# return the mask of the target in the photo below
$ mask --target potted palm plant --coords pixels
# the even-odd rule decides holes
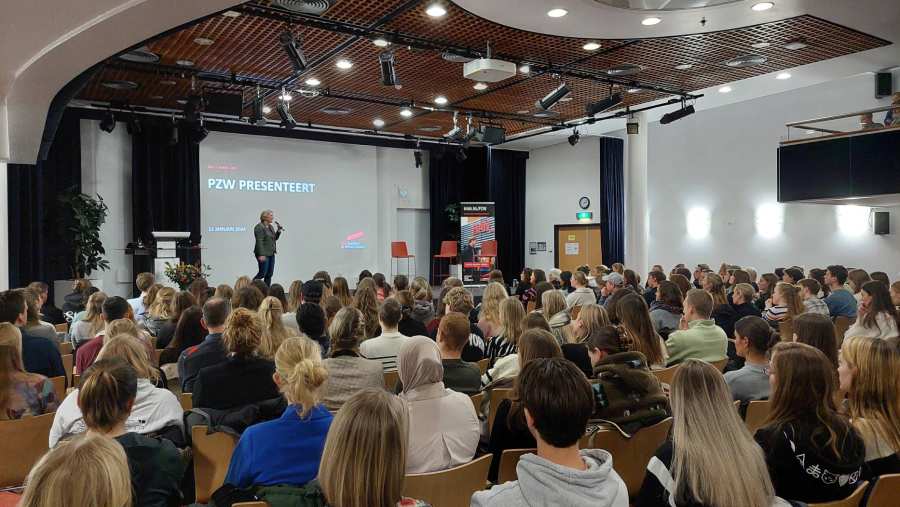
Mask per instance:
[[[73,187],[58,197],[59,203],[63,209],[62,215],[64,219],[63,229],[71,246],[71,255],[69,269],[73,279],[84,278],[89,279],[90,275],[97,271],[107,271],[110,266],[109,261],[104,258],[106,252],[100,237],[101,226],[105,223],[108,211],[108,207],[99,194],[94,197],[82,193]],[[71,292],[72,280],[56,280],[54,289],[57,295]],[[91,280],[92,284],[99,287],[101,280]]]

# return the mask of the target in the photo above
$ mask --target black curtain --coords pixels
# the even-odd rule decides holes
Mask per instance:
[[[529,152],[489,149],[489,201],[495,201],[496,227],[496,238],[498,242],[498,266],[508,283],[518,276],[524,266],[525,200],[526,165]]]
[[[624,146],[624,141],[618,138],[600,137],[601,183],[601,211],[603,215],[601,221],[602,245],[603,264],[609,265],[616,262],[624,262],[624,235],[625,231],[624,216],[624,170],[623,166]]]
[[[132,135],[132,209],[134,238],[143,240],[145,244],[153,242],[152,231],[186,231],[191,233],[190,244],[199,244],[201,239],[199,161],[199,146],[189,140],[190,132],[182,125],[179,130],[178,141],[175,145],[169,144],[172,137],[172,122],[167,120],[159,121],[144,120],[141,133]],[[150,258],[139,258],[135,257],[135,271],[153,270]],[[188,262],[199,261],[199,250],[187,253],[182,251],[179,257]]]
[[[34,165],[24,164],[8,164],[9,257],[10,287],[21,287],[33,281],[45,281],[53,291],[53,280],[68,279],[72,276],[70,269],[72,248],[62,224],[66,222],[64,212],[57,199],[65,190],[74,187],[77,191],[81,191],[81,145],[79,119],[76,114],[66,113],[61,121],[46,159]]]

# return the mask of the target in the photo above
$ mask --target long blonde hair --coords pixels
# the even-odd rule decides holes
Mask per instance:
[[[332,290],[332,294],[338,298],[342,307],[352,306],[353,302],[353,298],[350,293],[348,281],[343,277],[337,277],[333,279]]]
[[[358,284],[354,298],[354,307],[362,312],[364,319],[365,334],[366,338],[374,337],[380,327],[378,319],[378,299],[375,289],[375,285],[371,278],[366,278]]]
[[[410,289],[415,300],[426,301],[431,302],[433,298],[432,288],[425,277],[418,276],[413,279]]]
[[[840,360],[855,370],[853,383],[848,394],[849,414],[852,423],[860,432],[867,442],[876,441],[886,442],[894,453],[900,452],[900,384],[896,379],[900,369],[900,351],[888,341],[875,338],[852,337],[844,340],[840,354]]]
[[[800,295],[800,291],[798,287],[784,282],[779,282],[776,286],[774,292],[779,294],[783,301],[784,306],[787,307],[787,312],[786,319],[792,319],[803,313],[805,309]]]
[[[141,343],[139,338],[129,334],[118,334],[105,337],[103,346],[97,356],[97,360],[115,358],[122,359],[134,369],[138,378],[149,379],[151,383],[157,384],[159,377],[159,372],[153,365],[147,351],[147,348]]]
[[[161,287],[157,293],[152,305],[149,307],[149,316],[156,319],[170,319],[173,311],[173,305],[176,294],[175,289],[170,287]]]
[[[672,474],[675,483],[674,498],[695,498],[697,503],[726,507],[768,506],[772,504],[775,494],[762,450],[752,437],[733,404],[732,397],[721,373],[713,365],[694,359],[687,359],[677,370],[672,383],[671,404],[674,418],[672,432],[673,449]]]
[[[272,296],[267,296],[262,302],[257,313],[262,325],[262,332],[260,344],[257,350],[259,356],[271,360],[275,355],[281,344],[288,338],[297,335],[285,327],[282,321],[283,309],[280,300]]]
[[[491,282],[486,287],[483,293],[481,305],[478,317],[480,320],[484,320],[493,324],[500,324],[499,310],[500,303],[508,297],[508,293],[502,284],[495,282]]]
[[[405,404],[396,396],[381,389],[370,388],[362,390],[350,398],[337,413],[329,430],[320,464],[318,479],[328,504],[333,507],[395,507],[402,497],[404,484],[408,441],[408,417]]]
[[[610,321],[605,308],[594,303],[587,303],[582,306],[577,318],[580,324],[580,329],[577,337],[577,341],[582,342],[592,335],[599,331],[603,327],[610,325]]]
[[[233,287],[233,292],[237,293],[236,292],[241,289],[248,287],[252,285],[252,279],[248,276],[244,275],[237,278]]]
[[[321,357],[320,345],[308,338],[295,336],[286,339],[278,349],[274,357],[277,375],[281,379],[280,390],[290,404],[298,405],[298,412],[301,418],[305,418],[320,399],[319,391],[329,376]]]
[[[103,291],[99,291],[92,294],[88,300],[85,314],[81,320],[90,324],[88,336],[95,336],[104,328],[105,323],[102,317],[102,308],[103,304],[108,297]]]
[[[62,441],[41,458],[28,475],[24,494],[19,507],[50,507],[65,506],[108,507],[126,507],[132,504],[132,490],[130,469],[123,447],[112,438],[93,433],[90,433]]]
[[[509,297],[500,303],[499,315],[502,328],[500,335],[504,337],[510,344],[516,344],[524,331],[525,311],[523,306],[517,297]]]

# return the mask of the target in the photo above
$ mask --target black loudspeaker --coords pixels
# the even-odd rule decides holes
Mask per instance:
[[[889,212],[877,211],[874,214],[874,222],[873,226],[874,234],[879,235],[884,235],[889,234]]]
[[[875,97],[879,98],[891,96],[893,92],[892,79],[892,74],[889,72],[877,72],[875,75]]]
[[[205,93],[206,103],[205,112],[233,116],[240,116],[242,111],[242,95],[231,93]]]

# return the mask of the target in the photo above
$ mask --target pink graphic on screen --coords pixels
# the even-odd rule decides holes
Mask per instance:
[[[366,245],[362,241],[364,237],[364,231],[358,231],[348,235],[345,240],[341,241],[341,249],[365,249]]]

